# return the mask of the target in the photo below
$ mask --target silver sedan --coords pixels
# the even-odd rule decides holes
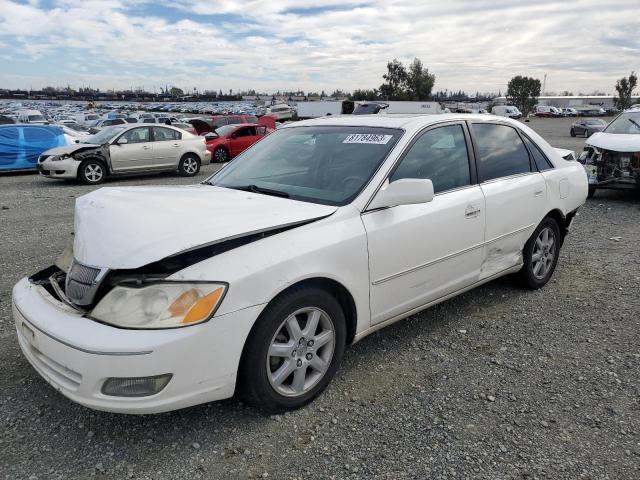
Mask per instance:
[[[137,173],[175,171],[184,176],[194,176],[199,172],[200,166],[211,162],[211,154],[207,151],[204,137],[196,136],[183,130],[168,125],[146,124],[110,126],[93,135],[85,137],[73,144],[47,150],[38,158],[38,170],[40,175],[51,178],[78,180],[87,184],[99,184],[109,176]]]

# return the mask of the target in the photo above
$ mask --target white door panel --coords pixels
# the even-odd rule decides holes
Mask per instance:
[[[415,205],[406,205],[365,213],[362,217],[368,239],[370,266],[372,324],[375,324],[465,287],[477,281],[482,260],[482,249],[484,240],[485,214],[484,196],[479,186],[472,186],[436,195],[432,202]]]
[[[486,245],[484,249],[484,258],[480,275],[481,279],[494,275],[522,262],[522,248],[545,213],[546,201],[546,182],[540,173],[535,172],[526,174],[489,181],[481,184],[486,203]]]

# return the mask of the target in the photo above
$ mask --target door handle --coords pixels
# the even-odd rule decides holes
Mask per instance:
[[[541,196],[544,192],[544,190],[542,189],[538,189],[540,190],[535,190],[534,192],[534,196],[537,197]]]
[[[181,144],[176,144],[178,143],[171,145],[174,147],[179,147],[180,145]]]
[[[472,205],[468,205],[465,211],[465,217],[468,218],[473,218],[477,217],[480,213],[480,211],[481,211],[479,207]]]
[[[143,146],[142,148],[146,150],[151,149],[151,147],[149,146]]]

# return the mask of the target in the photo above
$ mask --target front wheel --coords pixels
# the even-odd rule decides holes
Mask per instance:
[[[584,138],[589,138],[590,134],[588,129],[585,129],[584,134]]]
[[[102,183],[106,176],[106,169],[103,163],[98,160],[86,160],[78,167],[78,178],[82,183],[90,185],[96,185]]]
[[[200,168],[200,160],[196,155],[192,154],[187,154],[182,157],[179,164],[178,169],[179,174],[183,176],[190,177],[195,176],[199,172]]]
[[[227,150],[223,147],[219,147],[214,150],[213,155],[214,160],[218,163],[223,163],[228,161],[229,159],[229,154]]]
[[[546,217],[536,229],[525,245],[523,252],[523,256],[524,264],[520,272],[520,277],[525,287],[532,289],[538,289],[545,285],[551,277],[556,267],[559,256],[560,246],[561,240],[559,227],[556,221],[552,218]]]
[[[575,137],[576,135],[575,131],[572,128],[570,131],[570,135],[571,137]]]
[[[269,412],[275,412],[299,408],[310,402],[323,391],[334,376],[343,356],[346,340],[346,329],[344,313],[338,301],[324,290],[313,287],[301,287],[292,290],[275,299],[260,316],[246,343],[240,370],[240,386],[248,402]]]
[[[593,198],[595,194],[597,186],[593,185],[590,184],[588,187],[588,198]]]

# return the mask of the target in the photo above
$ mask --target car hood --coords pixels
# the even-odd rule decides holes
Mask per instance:
[[[596,132],[586,141],[586,144],[601,149],[622,152],[640,152],[640,134],[613,134],[601,132]]]
[[[140,267],[184,251],[281,227],[325,217],[336,211],[337,207],[322,205],[207,185],[194,185],[178,187],[115,187],[103,188],[78,198],[75,207],[75,221],[74,256],[77,261],[88,266],[113,269],[131,269]]]
[[[75,152],[83,149],[92,148],[97,148],[101,146],[95,144],[77,143],[73,143],[71,144],[53,148],[48,150],[42,154],[46,156],[67,154],[71,154]]]

